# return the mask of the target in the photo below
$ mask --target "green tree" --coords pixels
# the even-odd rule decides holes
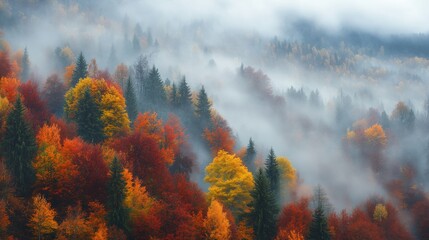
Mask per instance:
[[[178,94],[178,107],[184,111],[187,112],[191,110],[192,108],[192,96],[190,88],[187,83],[185,77],[183,77],[179,85]]]
[[[152,110],[158,110],[161,108],[166,106],[166,100],[167,100],[163,82],[160,76],[158,69],[153,66],[153,67],[149,73],[149,74],[146,99],[150,105],[149,104],[149,109]]]
[[[171,109],[176,109],[178,106],[178,94],[176,85],[173,81],[172,88],[169,100],[170,100],[170,106],[173,108]]]
[[[84,93],[83,98],[79,99],[76,114],[76,120],[78,127],[78,133],[82,138],[84,140],[91,143],[97,143],[101,142],[104,138],[103,128],[103,124],[101,120],[101,112],[90,93],[90,90],[87,88]]]
[[[113,225],[126,231],[128,230],[128,226],[129,212],[124,204],[126,196],[126,184],[123,173],[123,168],[119,160],[115,156],[110,166],[110,178],[108,182],[108,192],[107,201],[108,213],[107,217],[109,225]]]
[[[252,225],[255,237],[256,240],[266,240],[273,239],[276,234],[276,218],[279,211],[274,197],[270,188],[270,184],[268,179],[261,168],[256,175],[255,180],[255,186],[251,193],[252,199],[250,206],[251,210],[248,216],[248,222]]]
[[[211,112],[210,107],[211,109],[211,104],[208,99],[206,92],[203,85],[198,95],[198,101],[196,107],[196,114],[200,124],[201,124],[202,130],[211,126]]]
[[[136,97],[133,85],[130,77],[128,77],[127,84],[125,92],[126,108],[128,114],[131,121],[132,122],[134,121],[137,116],[138,112],[137,103]]]
[[[247,146],[245,157],[244,155],[243,160],[245,164],[250,171],[254,173],[256,172],[256,168],[255,164],[256,154],[255,146],[253,141],[251,137]]]
[[[71,87],[73,87],[78,83],[80,79],[86,78],[88,74],[87,69],[87,64],[82,52],[81,52],[76,61],[75,68],[73,72],[71,84]]]
[[[27,48],[25,48],[21,63],[21,69],[22,69],[20,78],[22,83],[28,80],[30,71],[30,64],[29,57],[28,53]]]
[[[315,204],[315,209],[313,213],[312,221],[309,229],[308,240],[330,240],[330,236],[329,231],[327,217],[328,213],[331,211],[331,207],[326,196],[326,194],[320,186],[316,186],[315,193],[313,199],[313,204]]]
[[[14,109],[10,113],[7,118],[6,127],[2,144],[3,155],[5,158],[6,165],[13,178],[18,194],[25,195],[29,194],[32,186],[35,180],[35,174],[34,169],[32,166],[32,161],[35,157],[37,152],[37,147],[34,134],[29,123],[25,120],[24,115],[25,110],[20,97],[18,97],[14,105]]]
[[[265,164],[266,166],[266,172],[270,185],[271,191],[272,191],[275,198],[278,199],[280,191],[280,172],[276,156],[273,149],[271,148]]]

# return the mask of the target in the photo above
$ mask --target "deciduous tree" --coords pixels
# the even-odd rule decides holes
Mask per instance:
[[[230,223],[227,218],[222,206],[218,201],[212,200],[210,207],[208,208],[206,220],[205,218],[204,222],[204,226],[206,235],[206,239],[215,240],[226,240],[230,239],[231,235],[230,228]]]
[[[51,204],[41,195],[36,195],[38,196],[33,197],[33,213],[30,219],[29,225],[33,230],[34,235],[40,240],[44,236],[42,235],[50,234],[57,230],[59,224],[55,221],[56,211],[51,208]]]

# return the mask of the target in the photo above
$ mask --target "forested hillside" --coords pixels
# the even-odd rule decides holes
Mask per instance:
[[[264,240],[369,239],[374,240],[429,239],[429,44],[426,32],[404,32],[403,28],[392,27],[379,35],[371,27],[346,25],[338,29],[321,24],[318,20],[291,14],[292,10],[271,0],[266,5],[246,4],[191,3],[186,0],[170,3],[124,0],[89,1],[71,0],[0,0],[0,239],[90,239],[94,240],[143,239],[251,239]],[[280,17],[275,8],[279,6],[285,10]],[[237,20],[238,9],[243,13]]]

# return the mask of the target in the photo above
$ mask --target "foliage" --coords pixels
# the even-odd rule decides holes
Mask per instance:
[[[126,183],[123,176],[123,168],[119,160],[115,157],[112,162],[110,168],[110,177],[108,183],[108,194],[107,201],[108,213],[107,217],[109,225],[114,225],[121,229],[128,231],[128,222],[129,214],[128,210],[125,206],[124,202],[126,197]]]
[[[44,235],[52,233],[58,229],[58,224],[55,220],[56,212],[51,208],[51,204],[41,195],[36,195],[38,196],[33,197],[33,213],[30,219],[29,225],[33,230],[35,236],[39,239]]]
[[[247,206],[251,199],[250,191],[254,186],[252,174],[247,169],[239,158],[222,150],[221,150],[213,160],[206,168],[206,176],[204,180],[210,184],[208,195],[209,199],[216,199],[222,202],[226,206],[237,216],[249,211]]]
[[[215,240],[226,240],[230,239],[231,235],[229,227],[231,226],[228,220],[221,204],[217,200],[212,200],[210,207],[208,208],[206,220],[205,218],[204,222],[204,226],[206,235],[206,239]]]
[[[383,204],[379,203],[380,204],[377,204],[374,210],[373,217],[374,220],[380,222],[387,218],[388,214],[388,213],[385,206]]]

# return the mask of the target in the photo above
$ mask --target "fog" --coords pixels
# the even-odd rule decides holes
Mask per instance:
[[[350,159],[343,150],[344,138],[354,122],[366,117],[369,108],[385,111],[390,116],[398,101],[404,101],[416,114],[416,129],[423,118],[425,100],[428,93],[429,60],[424,57],[416,57],[410,53],[399,55],[383,46],[392,42],[391,36],[411,36],[429,33],[429,2],[424,0],[343,1],[339,0],[314,1],[310,0],[297,1],[281,0],[255,1],[198,1],[184,0],[160,2],[123,0],[89,3],[82,1],[33,1],[26,6],[13,1],[1,0],[0,7],[3,21],[2,32],[14,51],[28,48],[33,75],[42,83],[51,73],[64,71],[56,65],[54,54],[56,48],[70,47],[76,57],[82,50],[88,62],[95,57],[101,69],[108,68],[112,74],[116,65],[122,62],[132,67],[140,53],[149,56],[149,62],[159,68],[163,79],[168,78],[177,83],[184,74],[192,89],[197,92],[204,85],[215,109],[227,120],[237,140],[237,149],[245,146],[251,136],[254,140],[259,154],[264,158],[272,146],[277,155],[288,157],[298,172],[301,182],[299,194],[304,195],[317,184],[323,186],[337,209],[352,208],[375,194],[390,198],[383,185],[393,176],[378,176],[370,167]],[[412,150],[419,177],[427,180],[427,163],[425,149],[427,138],[417,130],[400,141],[396,139],[384,152],[392,165],[402,161],[400,155]],[[240,75],[240,65],[264,71],[272,92],[268,98]],[[322,105],[313,108],[309,103],[295,102],[288,98],[286,92],[292,86],[296,89],[303,88],[308,99],[311,91],[319,90]],[[378,42],[364,42],[368,47],[348,42],[341,48],[337,42],[330,42],[331,38],[341,35],[344,31],[356,32],[376,38]],[[142,46],[140,51],[130,48],[137,23],[145,36],[151,35],[158,45]],[[339,93],[350,96],[352,103],[345,114],[345,121],[335,118]],[[200,167],[193,179],[201,181],[208,155],[194,147],[200,161]],[[291,45],[283,56],[272,48],[274,37]],[[320,43],[308,47],[304,42],[322,32]],[[308,36],[299,26],[303,22],[310,25],[312,30]],[[24,19],[17,10],[20,5],[28,14]],[[275,97],[283,99],[284,105],[272,102]],[[116,59],[110,60],[111,48],[115,49]],[[405,41],[404,46],[411,48],[417,43]],[[312,56],[320,56],[321,60],[311,62]],[[294,51],[294,43],[300,50]],[[325,59],[331,61],[323,66]],[[334,61],[334,54],[340,56]]]

